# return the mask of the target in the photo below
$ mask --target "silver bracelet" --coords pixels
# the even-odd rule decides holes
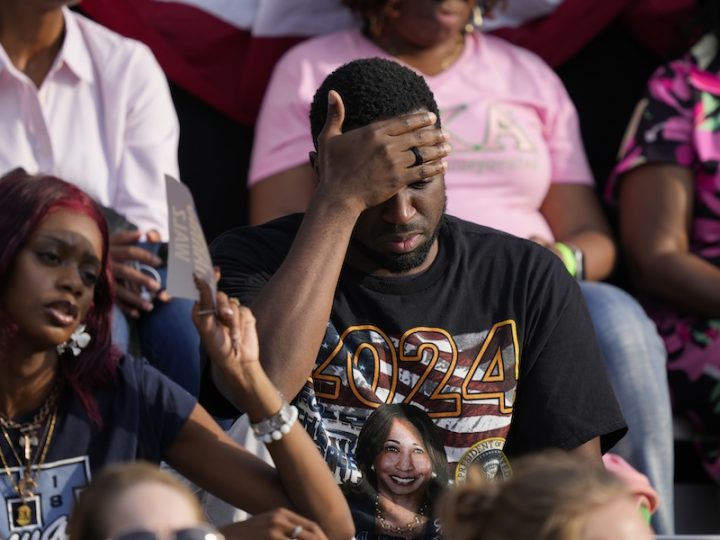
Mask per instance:
[[[288,433],[298,417],[298,409],[283,399],[283,404],[280,410],[275,414],[256,423],[250,423],[251,427],[256,437],[266,444],[275,441],[279,441],[284,435]]]

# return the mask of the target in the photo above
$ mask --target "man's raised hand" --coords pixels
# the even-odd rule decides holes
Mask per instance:
[[[340,95],[332,89],[328,95],[328,111],[325,124],[318,137],[318,153],[312,157],[319,177],[317,196],[327,197],[340,204],[348,205],[359,212],[387,201],[405,186],[444,173],[446,166],[443,160],[450,152],[447,133],[435,126],[437,119],[433,112],[419,111],[380,121],[342,133],[342,126],[345,120],[345,109]],[[418,158],[412,148],[417,150]]]

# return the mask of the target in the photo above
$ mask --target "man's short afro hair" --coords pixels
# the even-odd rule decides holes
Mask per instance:
[[[325,123],[327,114],[327,95],[330,90],[336,90],[340,95],[345,107],[345,120],[343,126],[343,132],[365,126],[371,123],[424,109],[435,113],[440,125],[438,108],[433,95],[423,78],[410,69],[396,62],[379,58],[371,58],[352,61],[338,68],[326,78],[316,92],[310,110],[311,129],[313,140],[317,147],[317,138]]]

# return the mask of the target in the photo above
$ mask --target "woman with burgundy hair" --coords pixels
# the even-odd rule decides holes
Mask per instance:
[[[212,364],[222,375],[239,406],[246,411],[259,438],[265,441],[277,467],[276,471],[231,441],[192,396],[143,360],[121,355],[111,344],[112,279],[109,271],[107,227],[96,204],[78,188],[54,177],[30,175],[18,170],[0,179],[0,495],[6,503],[0,513],[0,538],[18,538],[22,536],[64,537],[69,516],[82,489],[89,483],[91,476],[110,463],[144,459],[158,464],[163,459],[196,484],[256,516],[250,520],[229,526],[225,531],[227,538],[259,538],[274,533],[301,539],[350,538],[353,530],[349,511],[333,478],[310,438],[296,423],[297,410],[285,403],[260,366],[254,319],[248,309],[230,301],[221,292],[213,305],[209,284],[195,280],[201,296],[192,313]]]

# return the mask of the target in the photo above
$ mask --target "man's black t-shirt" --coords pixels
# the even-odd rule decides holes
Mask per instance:
[[[362,274],[345,265],[337,286],[331,316],[309,381],[295,399],[302,423],[314,439],[340,482],[359,480],[354,454],[358,433],[369,414],[381,404],[408,402],[426,411],[439,429],[455,481],[463,481],[478,465],[489,476],[505,472],[505,454],[515,455],[550,447],[572,449],[599,435],[605,451],[623,435],[626,427],[607,377],[580,289],[554,253],[531,242],[491,229],[446,216],[440,228],[438,256],[428,270],[414,276],[385,278]],[[261,226],[234,229],[217,238],[211,248],[214,263],[222,268],[221,290],[249,305],[281,264],[303,218],[295,214]],[[201,397],[211,411],[222,415],[223,407],[206,388]]]

